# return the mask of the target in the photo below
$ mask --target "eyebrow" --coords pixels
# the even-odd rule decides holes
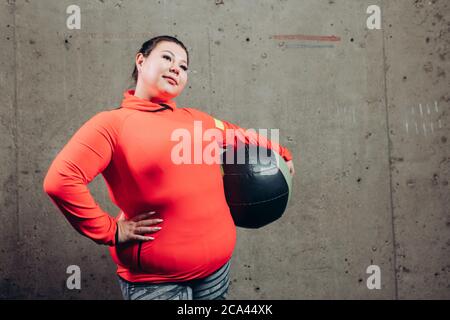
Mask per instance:
[[[163,50],[162,52],[169,52],[174,58],[175,56],[171,51],[167,50]],[[182,63],[183,61],[187,64],[188,63],[184,60],[181,60]]]

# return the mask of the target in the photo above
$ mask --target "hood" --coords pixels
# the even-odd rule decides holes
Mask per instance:
[[[173,112],[176,108],[176,102],[172,100],[167,101],[163,103],[157,103],[134,96],[135,90],[128,90],[124,92],[124,99],[122,100],[121,107],[131,109],[153,112],[164,110],[170,108]]]

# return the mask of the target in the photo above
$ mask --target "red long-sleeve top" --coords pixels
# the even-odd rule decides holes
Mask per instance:
[[[192,163],[175,164],[172,160],[175,146],[180,144],[180,140],[174,141],[173,131],[183,129],[194,138],[189,142],[194,150],[195,136],[198,132],[193,121],[201,121],[202,130],[217,128],[221,133],[228,129],[234,129],[243,133],[244,129],[225,121],[220,121],[201,111],[191,108],[177,108],[175,100],[169,101],[162,105],[136,97],[133,90],[126,91],[120,108],[96,114],[77,131],[52,162],[43,183],[45,192],[77,231],[98,243],[109,245],[112,258],[117,265],[117,274],[130,282],[162,282],[185,281],[208,276],[230,259],[236,242],[236,230],[225,198],[220,167],[218,163],[194,163],[194,151],[191,155]],[[162,218],[161,231],[149,234],[156,239],[144,242],[133,241],[122,244],[115,244],[116,219],[101,209],[92,196],[87,186],[100,172],[104,177],[111,200],[120,208],[127,219],[149,211],[157,211],[151,219]],[[244,132],[245,143],[258,144],[276,150],[287,161],[292,159],[289,150],[267,139],[261,135]],[[237,138],[230,141],[223,135],[217,142],[221,147],[238,142]],[[202,141],[201,145],[203,149],[212,141]]]

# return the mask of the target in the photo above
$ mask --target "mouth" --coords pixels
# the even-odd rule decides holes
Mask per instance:
[[[167,79],[169,83],[173,85],[177,85],[178,84],[176,80],[173,78],[169,76],[163,76],[163,78]]]

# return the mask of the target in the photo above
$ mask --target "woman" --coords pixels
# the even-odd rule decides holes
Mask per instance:
[[[118,267],[117,272],[124,299],[225,299],[228,290],[230,261],[236,240],[236,230],[225,199],[220,168],[218,164],[198,163],[174,163],[173,150],[177,143],[173,138],[173,132],[181,128],[194,135],[194,121],[199,121],[204,129],[216,128],[220,133],[228,129],[245,130],[228,122],[218,120],[203,112],[190,108],[177,108],[174,98],[182,92],[187,82],[189,60],[187,48],[177,39],[166,35],[147,40],[136,55],[133,77],[136,82],[136,89],[126,91],[120,108],[98,113],[85,123],[74,135],[53,161],[44,180],[44,189],[54,203],[77,231],[98,243],[110,246],[110,253]],[[100,172],[105,179],[111,199],[122,210],[116,219],[101,209],[90,194],[87,186]],[[257,144],[276,149],[287,162],[293,175],[292,155],[288,150],[256,134],[245,134],[245,142]],[[238,143],[236,139],[230,141],[224,136],[216,142],[222,146]],[[201,141],[204,149],[208,141]]]

